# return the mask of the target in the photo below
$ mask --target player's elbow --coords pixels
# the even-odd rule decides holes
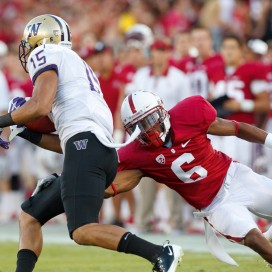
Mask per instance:
[[[50,112],[51,111],[51,107],[50,107],[44,103],[39,101],[35,101],[34,105],[33,106],[33,110],[35,117],[40,118],[47,116]]]
[[[37,107],[36,113],[39,117],[43,117],[47,116],[50,112],[51,109],[45,105],[40,106],[38,109]]]

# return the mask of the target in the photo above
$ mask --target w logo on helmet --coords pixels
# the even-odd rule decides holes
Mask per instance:
[[[81,140],[73,142],[73,143],[75,146],[77,150],[80,150],[84,149],[84,151],[87,147],[87,145],[88,139],[83,139],[85,140]]]
[[[28,33],[28,38],[32,37],[33,36],[37,36],[40,26],[42,23],[35,23],[33,24],[28,26],[28,31],[29,35]]]

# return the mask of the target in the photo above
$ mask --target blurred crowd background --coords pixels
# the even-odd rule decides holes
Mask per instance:
[[[199,94],[211,101],[216,101],[213,105],[221,110],[223,105],[222,117],[250,123],[271,131],[270,116],[270,97],[272,78],[272,0],[104,0],[55,0],[0,0],[0,112],[5,113],[9,107],[7,101],[18,96],[30,97],[33,86],[28,74],[22,69],[18,57],[18,48],[24,28],[28,21],[41,14],[49,13],[59,16],[68,22],[72,33],[73,48],[90,66],[98,76],[104,96],[113,114],[115,128],[114,137],[116,141],[122,142],[126,136],[120,121],[120,105],[125,96],[131,92],[140,89],[157,92],[163,99],[168,110],[181,100],[191,95]],[[191,217],[192,208],[187,206],[175,193],[146,179],[132,192],[118,196],[107,202],[101,214],[101,221],[109,220],[116,224],[134,227],[143,232],[203,232],[202,225]],[[21,139],[15,138],[9,151],[0,149],[0,222],[17,220],[20,202],[31,194],[37,179],[54,172],[61,173],[63,156],[37,148]],[[232,139],[229,143],[223,138],[218,140],[211,138],[215,146],[261,173],[271,177],[269,166],[272,161],[270,153],[255,145],[245,145]],[[233,101],[239,102],[246,100],[242,110]],[[259,221],[260,227],[265,228],[268,222]],[[226,100],[225,94],[232,102],[222,105]],[[229,84],[229,80],[234,80],[236,85]],[[236,84],[241,79],[242,85]]]

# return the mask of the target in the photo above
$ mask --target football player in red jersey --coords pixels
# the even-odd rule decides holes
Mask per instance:
[[[272,197],[272,180],[254,173],[251,169],[233,160],[226,155],[213,149],[206,134],[232,136],[236,136],[247,141],[261,143],[272,148],[272,135],[245,123],[222,119],[216,117],[216,112],[206,100],[199,96],[194,96],[186,99],[179,103],[167,113],[164,108],[159,97],[143,92],[139,92],[131,95],[125,99],[121,111],[123,123],[127,132],[131,134],[138,124],[142,132],[138,140],[123,148],[118,151],[119,159],[119,171],[126,173],[126,179],[116,179],[113,183],[115,187],[114,193],[132,188],[137,185],[142,176],[149,176],[175,190],[190,204],[200,211],[199,215],[204,217],[207,222],[218,232],[231,241],[241,243],[251,248],[261,255],[270,264],[272,260],[272,244],[267,240],[272,238],[270,230],[264,235],[259,231],[251,213],[261,216],[272,217],[272,209],[268,207]],[[114,192],[109,188],[109,193]]]
[[[218,116],[237,121],[256,125],[255,117],[257,113],[265,113],[269,111],[270,105],[269,100],[267,76],[266,67],[260,62],[244,62],[243,57],[243,43],[241,39],[234,35],[229,35],[224,37],[221,48],[221,52],[224,60],[224,64],[213,69],[210,74],[210,99],[215,101],[211,102],[218,109]],[[252,166],[252,160],[253,150],[252,145],[238,139],[222,137],[223,138],[212,139],[214,146],[237,160],[249,166]],[[240,152],[239,147],[244,149]]]

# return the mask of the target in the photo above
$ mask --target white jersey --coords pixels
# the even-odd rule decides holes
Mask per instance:
[[[140,69],[136,72],[131,83],[127,84],[126,91],[127,95],[132,92],[141,90],[144,91],[150,91],[160,96],[164,103],[166,109],[170,109],[176,105],[180,101],[190,96],[190,85],[188,77],[184,73],[178,69],[174,67],[170,66],[165,74],[161,76],[155,76],[152,74],[151,67],[147,66]]]
[[[65,145],[68,139],[81,132],[92,131],[101,142],[112,142],[113,124],[111,113],[103,97],[99,82],[91,68],[72,50],[59,45],[47,44],[35,48],[31,53],[28,60],[28,70],[34,85],[37,77],[42,73],[48,70],[55,70],[58,76],[58,85],[56,95],[53,102],[50,116],[55,125],[60,138],[63,151],[65,150]]]

